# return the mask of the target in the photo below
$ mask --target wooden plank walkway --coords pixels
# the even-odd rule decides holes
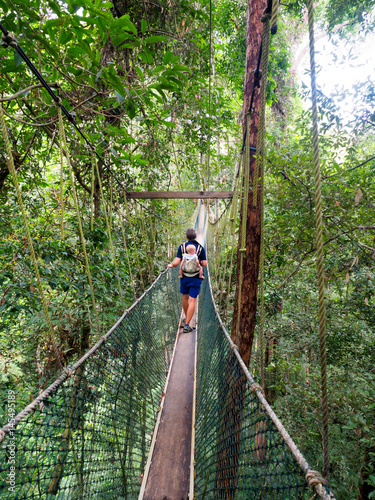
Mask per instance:
[[[153,454],[143,500],[188,500],[190,473],[192,418],[194,387],[195,351],[196,330],[190,333],[183,333],[180,328],[164,405]],[[195,315],[190,325],[196,326]]]

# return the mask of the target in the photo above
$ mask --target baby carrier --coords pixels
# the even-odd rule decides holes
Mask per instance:
[[[184,259],[182,263],[182,271],[184,276],[189,277],[195,277],[199,272],[199,267],[195,260],[186,260]],[[186,251],[186,247],[187,243],[185,243],[181,245],[181,249],[182,255],[187,253]],[[198,259],[202,249],[202,247],[199,243],[197,249],[196,247],[196,252]]]

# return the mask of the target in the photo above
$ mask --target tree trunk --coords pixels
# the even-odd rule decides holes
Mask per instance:
[[[224,375],[223,403],[220,418],[220,426],[217,450],[216,485],[219,497],[228,500],[233,500],[236,496],[238,485],[238,472],[241,449],[243,406],[247,380],[242,371],[232,371],[236,363],[233,352],[229,352]],[[247,366],[250,360],[256,317],[257,293],[259,266],[260,242],[260,200],[258,195],[257,207],[253,209],[252,193],[249,193],[246,227],[246,251],[244,257],[241,302],[239,306],[239,295],[240,277],[238,272],[232,334],[232,339],[236,344]],[[250,107],[252,93],[255,88],[252,103],[252,111],[250,122],[249,145],[255,149],[256,143],[259,119],[260,97],[260,89],[255,87],[254,70],[257,66],[260,51],[263,26],[261,19],[263,12],[268,3],[264,0],[248,0],[247,17],[247,43],[246,66],[243,113],[244,125],[243,129],[245,134],[247,118],[246,114]],[[250,170],[250,182],[254,176],[255,160],[251,151],[249,165],[244,166]],[[255,440],[258,447],[264,436],[261,422]],[[240,269],[240,254],[238,251],[237,262],[237,269]],[[239,307],[241,315],[237,315]],[[242,248],[240,242],[238,248]],[[237,330],[237,319],[239,322]],[[241,242],[241,233],[239,237]]]
[[[252,348],[256,318],[257,296],[259,266],[261,229],[260,218],[260,193],[258,190],[258,198],[257,207],[253,207],[253,195],[249,192],[248,203],[248,209],[246,225],[246,251],[244,255],[241,300],[241,305],[238,304],[239,296],[240,277],[238,272],[232,332],[232,339],[236,344],[244,361],[248,367]],[[247,46],[243,114],[243,129],[245,135],[246,125],[246,113],[249,109],[253,90],[255,88],[252,104],[252,112],[250,118],[250,124],[249,143],[251,149],[256,147],[259,119],[260,97],[260,89],[256,87],[256,83],[254,75],[254,70],[257,66],[260,51],[263,26],[261,19],[263,11],[267,5],[266,0],[248,0],[247,29]],[[250,148],[250,163],[244,167],[250,169],[250,184],[251,186],[254,175],[255,162],[254,153]],[[240,269],[240,254],[238,251],[237,262],[237,269]],[[240,307],[240,315],[238,315],[238,307]]]

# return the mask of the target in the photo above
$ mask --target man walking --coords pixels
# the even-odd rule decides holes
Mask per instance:
[[[196,302],[201,286],[202,280],[199,276],[199,271],[194,275],[187,275],[183,270],[183,277],[181,278],[180,291],[182,295],[182,306],[185,316],[183,332],[186,333],[190,332],[194,329],[189,325],[195,311]],[[207,266],[207,262],[205,250],[196,240],[197,232],[191,228],[186,231],[187,242],[182,244],[178,248],[177,255],[173,262],[167,266],[170,267],[177,267],[180,263],[186,250],[186,245],[194,245],[196,248],[196,253],[201,266],[205,267]]]

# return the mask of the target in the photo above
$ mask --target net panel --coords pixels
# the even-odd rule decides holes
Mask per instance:
[[[8,499],[44,499],[49,498],[68,499],[130,499],[137,498],[169,365],[175,339],[180,310],[177,273],[175,269],[162,274],[154,284],[116,326],[105,341],[58,387],[54,390],[6,436],[0,449],[0,497]]]
[[[200,499],[224,498],[229,499],[309,499],[314,496],[308,487],[302,470],[280,434],[253,391],[222,329],[214,308],[207,279],[203,282],[200,296],[197,364],[196,465],[196,476],[195,485],[196,497]]]

